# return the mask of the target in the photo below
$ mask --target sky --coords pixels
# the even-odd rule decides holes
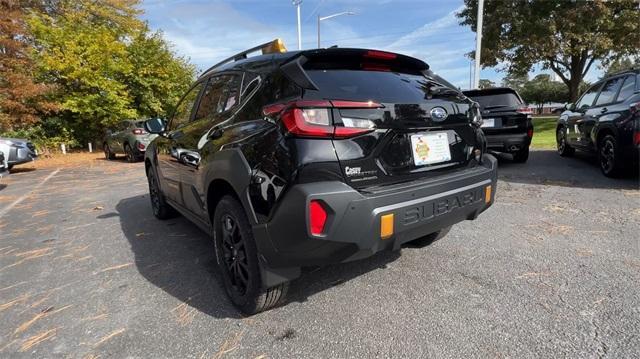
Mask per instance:
[[[428,63],[433,71],[461,88],[469,88],[471,60],[464,55],[475,49],[475,34],[469,27],[459,25],[459,19],[454,15],[463,8],[463,0],[303,0],[301,6],[302,49],[317,48],[317,17],[347,11],[356,13],[326,20],[321,23],[321,47],[329,46],[369,48],[391,51],[417,57]],[[290,0],[238,0],[232,1],[210,0],[145,0],[142,5],[144,12],[143,17],[154,30],[162,30],[166,39],[172,44],[175,52],[190,59],[201,71],[223,59],[249,48],[281,37],[289,50],[297,50],[296,11]],[[481,69],[481,78],[489,79],[499,84],[505,73],[493,68]],[[595,68],[587,76],[587,80],[599,78],[599,70]],[[541,69],[533,69],[531,76],[539,73]]]

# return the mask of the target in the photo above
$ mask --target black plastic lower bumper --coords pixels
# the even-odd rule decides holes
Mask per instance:
[[[492,155],[484,155],[482,165],[417,182],[385,187],[373,193],[358,192],[344,183],[336,181],[303,184],[292,187],[284,197],[271,221],[266,224],[257,225],[253,228],[263,265],[272,276],[263,279],[267,287],[296,277],[300,267],[346,262],[368,257],[379,251],[398,249],[404,243],[424,236],[464,220],[474,219],[493,203],[497,180],[497,160]],[[309,232],[307,209],[311,200],[321,200],[329,213],[324,233],[318,237]],[[381,217],[393,215],[393,234],[387,238],[381,238]]]
[[[491,150],[499,151],[504,152],[515,152],[520,150],[529,146],[531,142],[531,138],[525,133],[515,134],[493,134],[489,135],[485,134],[487,142],[487,148]]]

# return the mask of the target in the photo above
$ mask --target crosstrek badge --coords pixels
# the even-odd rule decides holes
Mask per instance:
[[[439,163],[452,160],[451,159],[448,136],[446,132],[435,132],[431,133],[420,133],[411,136],[411,141],[413,157],[415,165],[418,166]]]

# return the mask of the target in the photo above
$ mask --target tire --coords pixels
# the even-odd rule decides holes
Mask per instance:
[[[124,145],[124,151],[128,162],[131,163],[137,162],[138,159],[137,158],[135,154],[129,144],[128,143]]]
[[[513,154],[513,161],[517,163],[524,163],[528,160],[529,154],[529,147],[526,147],[514,153]]]
[[[109,145],[106,142],[103,146],[104,153],[105,155],[105,159],[109,160],[113,160],[117,157],[116,156],[110,149]]]
[[[623,171],[623,164],[620,158],[620,153],[616,139],[613,135],[605,135],[598,143],[598,158],[601,171],[605,176],[614,178],[620,176]]]
[[[556,133],[557,150],[560,156],[565,157],[572,157],[576,150],[567,143],[565,128],[563,127],[559,127]]]
[[[14,167],[14,164],[8,164],[7,167],[7,168],[10,172]]]
[[[288,287],[288,283],[281,284],[275,287],[264,290],[262,286],[260,268],[257,249],[250,224],[241,205],[234,197],[227,195],[221,199],[215,209],[213,220],[214,237],[216,257],[225,289],[233,304],[244,314],[251,315],[276,307],[284,300]]]
[[[164,220],[176,217],[178,213],[173,207],[167,203],[165,198],[159,186],[157,176],[153,168],[149,168],[148,173],[148,178],[150,199],[153,213],[155,217],[161,220]]]
[[[449,226],[442,229],[438,231],[412,241],[408,242],[408,245],[412,247],[419,247],[419,248],[427,246],[443,238],[448,234],[452,227],[453,226]]]

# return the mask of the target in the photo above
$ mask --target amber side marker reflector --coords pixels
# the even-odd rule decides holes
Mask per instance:
[[[492,187],[490,186],[486,186],[485,189],[485,203],[488,204],[491,202]]]
[[[388,214],[381,216],[380,221],[381,224],[380,229],[380,235],[382,239],[386,239],[391,237],[393,235],[394,231],[394,214]]]

